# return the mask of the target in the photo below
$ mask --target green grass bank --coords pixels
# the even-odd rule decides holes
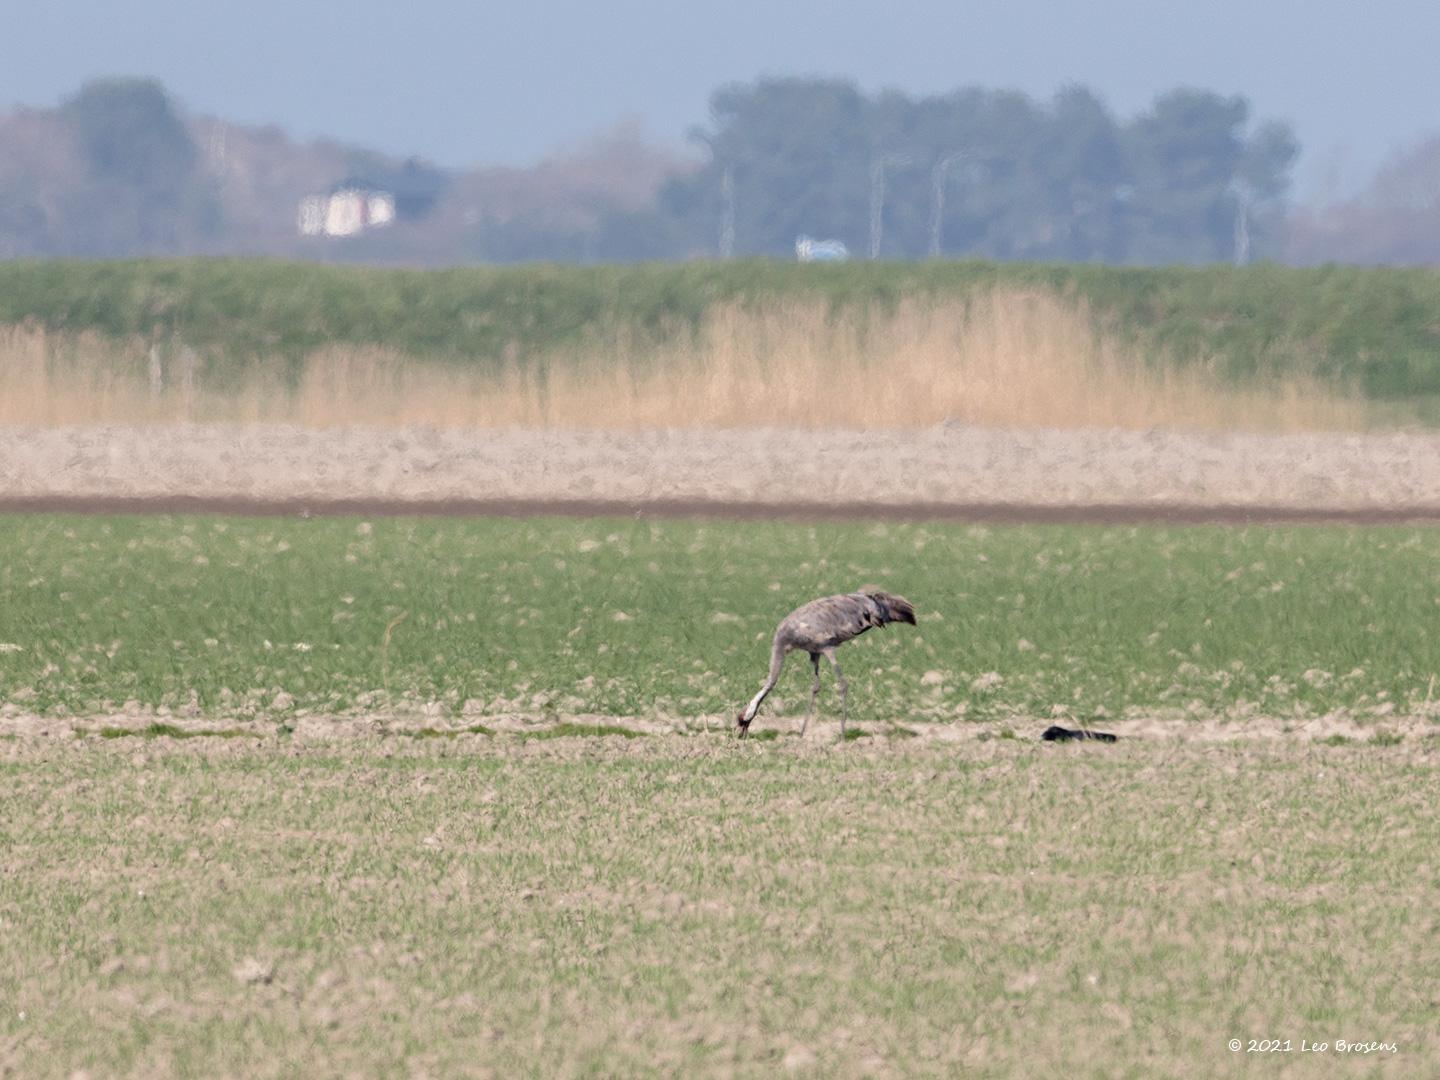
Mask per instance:
[[[1376,400],[1403,401],[1440,393],[1440,272],[1422,269],[1235,267],[1147,268],[971,262],[805,265],[765,261],[593,267],[547,265],[415,271],[235,260],[0,263],[0,324],[36,324],[59,331],[92,331],[111,338],[181,340],[204,353],[210,365],[299,357],[324,346],[380,347],[411,356],[497,367],[506,359],[546,356],[621,332],[643,341],[692,331],[717,304],[758,306],[819,299],[837,308],[892,307],[902,300],[946,300],[1000,287],[1038,287],[1084,298],[1093,310],[1139,342],[1179,361],[1210,360],[1231,377],[1293,371],[1347,382]]]

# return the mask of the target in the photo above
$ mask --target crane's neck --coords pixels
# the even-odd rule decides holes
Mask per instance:
[[[741,715],[743,723],[747,724],[753,719],[761,704],[777,683],[785,660],[787,649],[777,635],[772,647],[772,654],[770,668],[765,682],[757,694],[751,700]]]

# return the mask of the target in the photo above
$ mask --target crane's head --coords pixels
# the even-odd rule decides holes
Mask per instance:
[[[737,725],[738,737],[742,739],[746,737],[750,723],[753,718],[753,714],[748,707],[737,714]]]
[[[882,613],[882,623],[899,622],[916,625],[916,617],[913,605],[903,597],[883,590],[873,585],[865,585],[858,591],[874,601]]]

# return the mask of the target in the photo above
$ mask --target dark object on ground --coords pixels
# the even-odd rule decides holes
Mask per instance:
[[[1063,741],[1094,740],[1109,743],[1117,742],[1117,735],[1097,731],[1069,729],[1053,725],[1042,734],[1043,741]]]

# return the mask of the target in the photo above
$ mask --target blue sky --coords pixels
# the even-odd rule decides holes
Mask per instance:
[[[1292,121],[1307,151],[1297,172],[1301,196],[1321,194],[1331,179],[1354,185],[1397,148],[1440,130],[1440,4],[1403,0],[1210,0],[1203,2],[1104,0],[1046,3],[1035,0],[730,0],[724,3],[551,0],[426,0],[317,3],[293,0],[8,0],[0,43],[0,104],[50,105],[98,74],[141,74],[158,76],[189,107],[246,122],[275,122],[301,137],[329,135],[396,153],[417,153],[445,165],[524,164],[629,118],[640,118],[654,139],[679,145],[688,126],[705,120],[708,95],[717,85],[767,74],[824,74],[853,78],[868,91],[891,86],[913,94],[940,92],[964,85],[1016,88],[1044,98],[1069,81],[1092,86],[1123,116],[1142,108],[1159,92],[1183,83],[1250,97],[1258,115]]]

